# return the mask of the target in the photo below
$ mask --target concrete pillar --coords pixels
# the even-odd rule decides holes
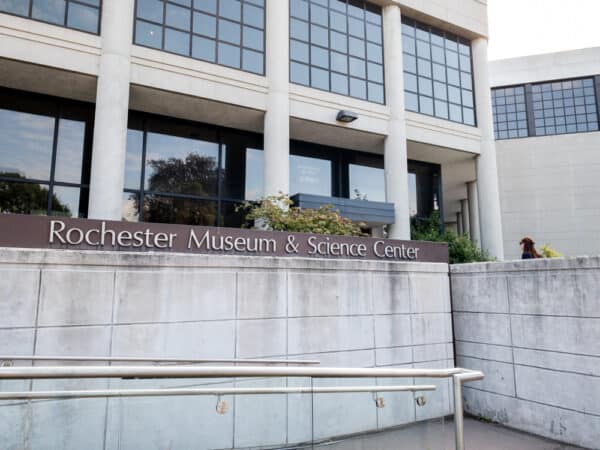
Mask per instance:
[[[269,88],[264,124],[264,192],[265,196],[281,193],[289,194],[289,142],[290,138],[289,123],[289,2],[280,0],[266,0],[266,26],[267,34],[265,59],[266,57],[266,72]]]
[[[497,167],[494,135],[488,63],[488,41],[484,38],[476,38],[472,43],[477,120],[482,135],[481,144],[481,152],[477,160],[477,180],[479,196],[479,210],[481,241],[482,248],[499,260],[504,260],[503,241]]]
[[[462,235],[464,232],[463,226],[462,213],[460,212],[456,212],[456,220],[457,234]]]
[[[389,227],[389,238],[410,240],[410,224],[408,182],[407,151],[405,113],[403,73],[402,39],[401,28],[401,12],[398,5],[392,4],[383,7],[383,27],[386,91],[386,102],[390,110],[391,117],[388,126],[388,135],[385,140],[384,147],[384,159],[387,202],[395,204],[395,223]]]
[[[466,199],[462,199],[461,202],[461,212],[462,226],[463,234],[465,234],[469,236],[471,235],[469,215],[469,209],[468,200]]]
[[[472,241],[481,249],[480,223],[479,217],[478,194],[477,183],[474,181],[467,184],[469,215],[470,231],[470,236]]]
[[[121,220],[121,215],[124,181],[124,171],[126,152],[128,111],[129,107],[130,53],[132,43],[133,27],[134,0],[103,0],[101,30],[102,45],[97,88],[92,160],[88,218]]]

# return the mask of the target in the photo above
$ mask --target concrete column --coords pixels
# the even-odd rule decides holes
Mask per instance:
[[[464,232],[463,226],[462,213],[460,212],[456,212],[456,220],[457,234],[462,235]]]
[[[481,247],[499,260],[504,260],[503,241],[497,166],[493,124],[487,48],[489,42],[484,38],[476,38],[472,43],[477,120],[479,128],[482,134],[480,155],[477,159],[477,180],[479,196],[479,210],[481,241]]]
[[[471,236],[469,212],[469,208],[468,201],[467,199],[462,199],[461,202],[461,212],[462,226],[463,234],[465,234],[469,236]]]
[[[477,183],[475,181],[467,183],[469,215],[470,231],[470,236],[472,241],[480,248],[481,244],[480,228],[479,213],[478,196]]]
[[[276,195],[280,192],[289,194],[289,142],[290,138],[289,123],[289,2],[280,0],[266,0],[266,74],[268,78],[269,89],[267,103],[267,108],[264,121],[264,195]]]
[[[102,9],[101,32],[102,45],[97,88],[89,203],[88,218],[121,220],[122,199],[123,195],[129,101],[130,65],[130,52],[132,43],[134,0],[104,0]]]
[[[384,159],[387,202],[395,204],[395,223],[389,227],[389,238],[410,240],[410,224],[408,182],[407,150],[404,93],[401,21],[401,12],[398,4],[383,6],[383,27],[386,91],[386,102],[390,110],[391,117],[388,126],[388,133],[384,145]]]

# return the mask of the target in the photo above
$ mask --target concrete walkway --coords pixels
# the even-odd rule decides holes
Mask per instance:
[[[391,431],[357,437],[346,440],[315,445],[315,448],[324,448],[328,450],[395,450],[399,449],[422,450],[454,450],[454,430],[452,420],[437,420],[417,424]],[[465,444],[467,450],[574,450],[580,448],[563,444],[500,426],[496,424],[485,423],[471,418],[465,418]]]

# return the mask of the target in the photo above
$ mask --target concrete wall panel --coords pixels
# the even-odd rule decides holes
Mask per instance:
[[[452,334],[447,265],[435,264],[191,255],[45,251],[0,249],[0,288],[12,295],[0,305],[0,325],[0,353],[15,354],[203,358],[284,358],[320,360],[322,366],[347,367],[402,366],[452,367]],[[0,403],[0,428],[3,448],[48,448],[211,448],[280,446],[400,425],[411,421],[450,414],[452,401],[447,380],[437,380],[439,391],[429,397],[427,405],[417,410],[412,393],[382,393],[387,407],[377,408],[370,393],[223,397],[229,406],[226,414],[216,413],[216,397],[90,400],[40,402],[27,409],[15,403]],[[35,380],[33,389],[100,389],[109,387],[138,388],[198,386],[311,386],[308,378],[267,380],[217,379],[183,380]],[[345,379],[312,381],[314,385],[405,384],[416,380]],[[2,390],[29,390],[30,382],[13,381],[0,384]]]
[[[598,448],[600,419],[600,310],[598,287],[600,276],[600,257],[567,259],[516,261],[510,262],[461,265],[451,267],[452,286],[459,284],[459,289],[453,289],[453,302],[470,313],[454,313],[457,359],[457,365],[482,370],[486,376],[484,380],[467,385],[464,391],[466,410],[471,413],[522,430],[586,448]],[[488,300],[484,303],[472,295],[471,281],[492,278],[507,280],[508,290],[497,289],[487,292]],[[488,314],[489,305],[497,303],[506,304],[508,299],[509,314]],[[505,321],[502,330],[497,326],[499,316]]]

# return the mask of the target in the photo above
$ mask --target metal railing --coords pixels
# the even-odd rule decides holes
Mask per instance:
[[[462,390],[462,383],[483,379],[484,375],[482,372],[458,368],[439,369],[385,368],[290,367],[241,366],[36,366],[32,367],[0,367],[0,380],[68,379],[73,378],[87,379],[93,378],[152,379],[216,378],[287,377],[322,378],[453,378],[455,439],[457,450],[464,450],[464,432]],[[78,390],[9,392],[0,393],[0,400],[16,400],[112,397],[142,397],[188,395],[254,395],[296,393],[386,392],[410,392],[435,390],[436,385],[403,385],[401,386],[353,386],[329,387],[241,388],[185,388]],[[65,360],[57,356],[55,360]]]
[[[74,362],[129,362],[142,363],[140,362],[163,364],[260,364],[269,365],[274,364],[309,365],[317,365],[321,362],[317,360],[265,359],[206,359],[184,358],[171,358],[129,357],[101,356],[88,357],[90,356],[46,356],[0,355],[0,365],[9,366],[15,361],[42,361],[46,362],[51,361]]]

